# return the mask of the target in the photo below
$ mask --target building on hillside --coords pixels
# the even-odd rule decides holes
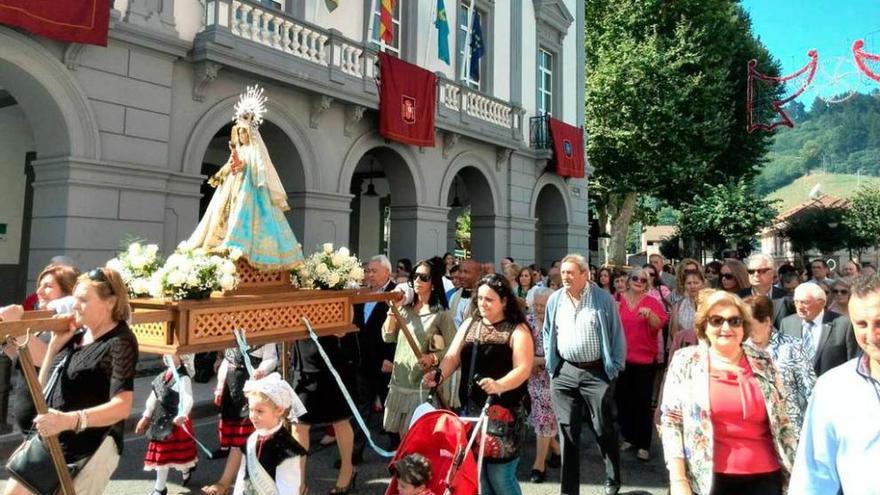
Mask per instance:
[[[674,237],[676,232],[676,226],[660,225],[654,226],[646,226],[641,235],[641,252],[645,254],[646,258],[654,254],[660,254],[660,243],[664,240]]]
[[[418,259],[453,250],[456,219],[462,211],[470,209],[474,257],[492,261],[510,255],[520,262],[546,264],[570,251],[585,252],[587,245],[587,180],[565,179],[553,171],[546,126],[548,114],[575,126],[583,126],[584,4],[576,0],[475,0],[475,10],[480,14],[485,54],[479,61],[479,81],[461,71],[471,1],[446,0],[451,64],[438,59],[435,0],[397,2],[393,13],[394,39],[387,46],[378,42],[379,2],[364,0],[342,2],[330,13],[326,3],[300,0],[114,0],[107,47],[58,42],[0,25],[0,142],[6,151],[0,159],[0,200],[7,232],[0,245],[0,279],[4,280],[0,303],[19,298],[26,283],[53,255],[68,254],[84,269],[108,260],[127,235],[157,242],[166,254],[193,231],[210,193],[205,179],[227,160],[233,103],[248,84],[260,83],[270,101],[262,134],[293,206],[288,218],[307,253],[324,241],[349,246],[363,259],[378,253]],[[378,135],[376,59],[380,49],[437,73],[436,148],[419,148],[386,141]]]
[[[793,250],[789,241],[782,237],[781,232],[788,221],[810,210],[818,208],[847,208],[849,204],[848,200],[825,194],[815,199],[810,199],[792,207],[781,213],[775,218],[772,226],[763,230],[760,235],[761,252],[773,256],[776,261],[777,265],[788,262],[794,262],[797,255]],[[834,259],[836,264],[848,258],[848,252],[844,250],[833,253],[823,253],[813,250],[807,253],[810,258],[823,256],[827,259]],[[831,235],[836,225],[828,225],[828,231],[817,235]]]

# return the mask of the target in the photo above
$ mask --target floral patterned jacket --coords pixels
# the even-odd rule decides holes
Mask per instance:
[[[714,467],[714,447],[709,395],[708,343],[700,341],[699,345],[680,349],[674,355],[666,376],[661,407],[660,430],[664,453],[667,462],[675,458],[684,458],[691,489],[696,493],[707,494],[711,492]],[[786,403],[783,397],[784,390],[780,376],[766,352],[747,343],[743,345],[745,355],[764,397],[775,449],[787,483],[795,455],[797,444],[797,432],[787,413]]]

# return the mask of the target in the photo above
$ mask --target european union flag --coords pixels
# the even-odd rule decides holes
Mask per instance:
[[[474,12],[470,46],[471,51],[470,66],[469,71],[471,80],[478,82],[480,81],[480,60],[484,54],[484,49],[483,36],[479,12]]]
[[[438,58],[444,61],[448,66],[450,63],[450,58],[448,37],[450,32],[449,28],[444,0],[437,0],[437,16],[434,24],[438,32]]]

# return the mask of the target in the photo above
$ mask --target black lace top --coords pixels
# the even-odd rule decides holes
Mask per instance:
[[[513,351],[510,341],[516,325],[506,321],[491,326],[483,324],[482,320],[469,320],[467,324],[467,331],[461,352],[462,383],[460,387],[460,396],[463,405],[470,404],[472,408],[481,408],[486,401],[487,395],[474,380],[475,373],[479,379],[486,378],[500,379],[513,369]],[[495,403],[509,409],[517,409],[528,391],[526,380],[515,389],[502,393]],[[470,369],[475,348],[477,353],[473,371]],[[479,410],[471,410],[470,413],[477,414]],[[479,345],[474,344],[479,339]]]
[[[88,345],[80,346],[85,331],[78,332],[56,356],[53,368],[65,357],[69,355],[59,382],[55,386],[47,401],[50,408],[66,412],[89,408],[103,404],[119,393],[132,391],[138,354],[138,344],[135,336],[125,322],[120,322],[117,326]],[[78,434],[71,431],[62,432],[59,437],[67,462],[74,462],[94,453],[100,445],[106,431],[114,439],[120,454],[122,453],[124,419],[109,427],[91,427]]]

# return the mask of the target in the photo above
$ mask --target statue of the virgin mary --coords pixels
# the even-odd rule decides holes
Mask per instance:
[[[230,156],[227,162],[209,182],[216,190],[202,219],[187,243],[190,247],[201,247],[213,252],[239,250],[250,265],[259,270],[292,269],[303,261],[302,250],[284,214],[289,208],[286,194],[259,132],[266,101],[261,87],[249,87],[235,106],[235,114],[230,143]]]

